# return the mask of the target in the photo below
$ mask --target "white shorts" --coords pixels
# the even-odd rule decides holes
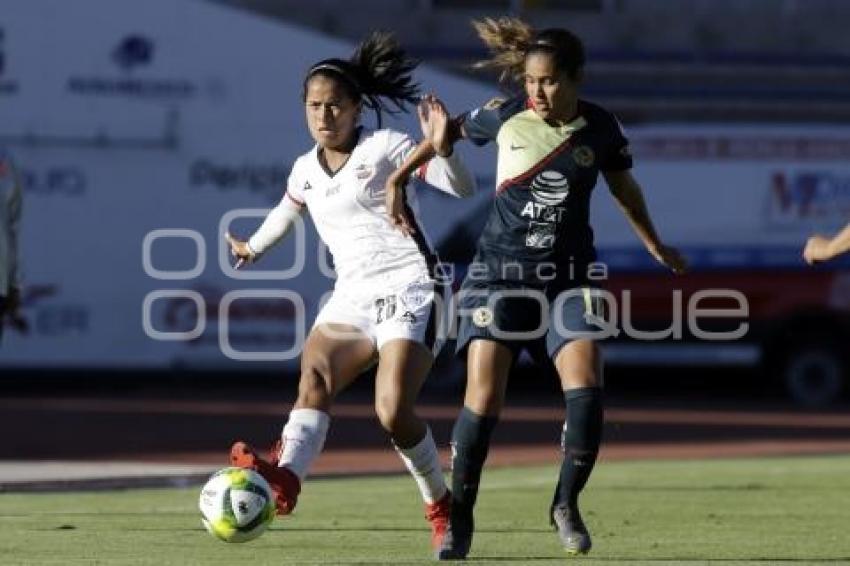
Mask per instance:
[[[407,339],[423,344],[436,357],[445,341],[449,320],[445,313],[450,306],[450,291],[448,286],[438,283],[426,275],[394,285],[376,284],[342,285],[338,282],[333,292],[316,317],[313,328],[321,324],[333,323],[354,326],[372,340],[378,350],[388,341],[396,339]]]

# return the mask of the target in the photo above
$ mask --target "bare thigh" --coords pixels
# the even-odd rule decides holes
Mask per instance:
[[[354,326],[329,323],[317,326],[310,332],[301,357],[301,372],[298,397],[294,408],[312,408],[327,411],[336,395],[354,381],[362,372],[373,364],[377,354],[375,346],[369,338]]]

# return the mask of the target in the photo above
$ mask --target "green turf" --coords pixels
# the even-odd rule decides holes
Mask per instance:
[[[545,519],[556,470],[552,468],[518,468],[486,471],[478,509],[478,529],[469,563],[474,564],[526,564],[535,565],[572,563],[617,564],[850,564],[850,456],[710,461],[604,463],[598,467],[582,503],[596,546],[587,558],[569,559],[564,555]],[[273,529],[254,542],[233,546],[214,540],[200,526],[196,505],[198,489],[150,490],[92,493],[0,495],[0,564],[135,564],[178,565],[201,564],[429,564],[428,533],[413,482],[407,477],[314,481],[306,485],[296,516],[275,522]]]

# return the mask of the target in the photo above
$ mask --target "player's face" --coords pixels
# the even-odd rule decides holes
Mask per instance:
[[[360,111],[360,104],[352,99],[336,80],[318,74],[308,81],[305,98],[306,118],[311,135],[319,146],[328,149],[340,149],[346,147],[353,138],[357,124]]]
[[[534,111],[542,118],[546,120],[566,120],[572,118],[578,94],[578,81],[574,81],[564,72],[559,70],[556,66],[554,57],[546,53],[532,53],[525,59],[525,88],[527,95],[532,102]]]

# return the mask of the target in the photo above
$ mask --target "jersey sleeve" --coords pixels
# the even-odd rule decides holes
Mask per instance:
[[[285,202],[299,209],[306,207],[304,195],[305,184],[308,182],[302,178],[300,165],[301,161],[299,158],[293,165],[288,178],[285,193],[281,203]]]
[[[277,206],[270,210],[260,227],[248,240],[248,246],[256,256],[260,256],[286,236],[306,209],[302,207],[296,207],[290,199],[285,195]]]
[[[385,130],[387,137],[387,144],[386,146],[387,158],[394,168],[399,168],[416,147],[416,143],[409,135],[391,130]]]
[[[476,145],[483,145],[496,140],[500,130],[506,119],[506,114],[512,114],[511,109],[518,104],[518,99],[495,98],[486,104],[460,115],[461,125],[465,137]]]
[[[475,186],[474,178],[463,163],[455,151],[448,159],[436,156],[422,165],[415,171],[414,176],[431,186],[454,196],[463,197],[469,196],[474,192]],[[418,145],[409,135],[391,130],[386,130],[387,140],[387,158],[394,168],[399,168]]]
[[[456,151],[448,157],[435,156],[417,172],[417,176],[427,184],[450,195],[462,198],[470,197],[475,191],[476,186],[474,177],[469,171]]]
[[[602,171],[623,171],[633,168],[633,160],[630,151],[628,139],[626,137],[619,122],[613,114],[607,113],[605,115],[608,133],[606,135],[606,150],[603,154],[603,158],[600,163],[599,168]]]

